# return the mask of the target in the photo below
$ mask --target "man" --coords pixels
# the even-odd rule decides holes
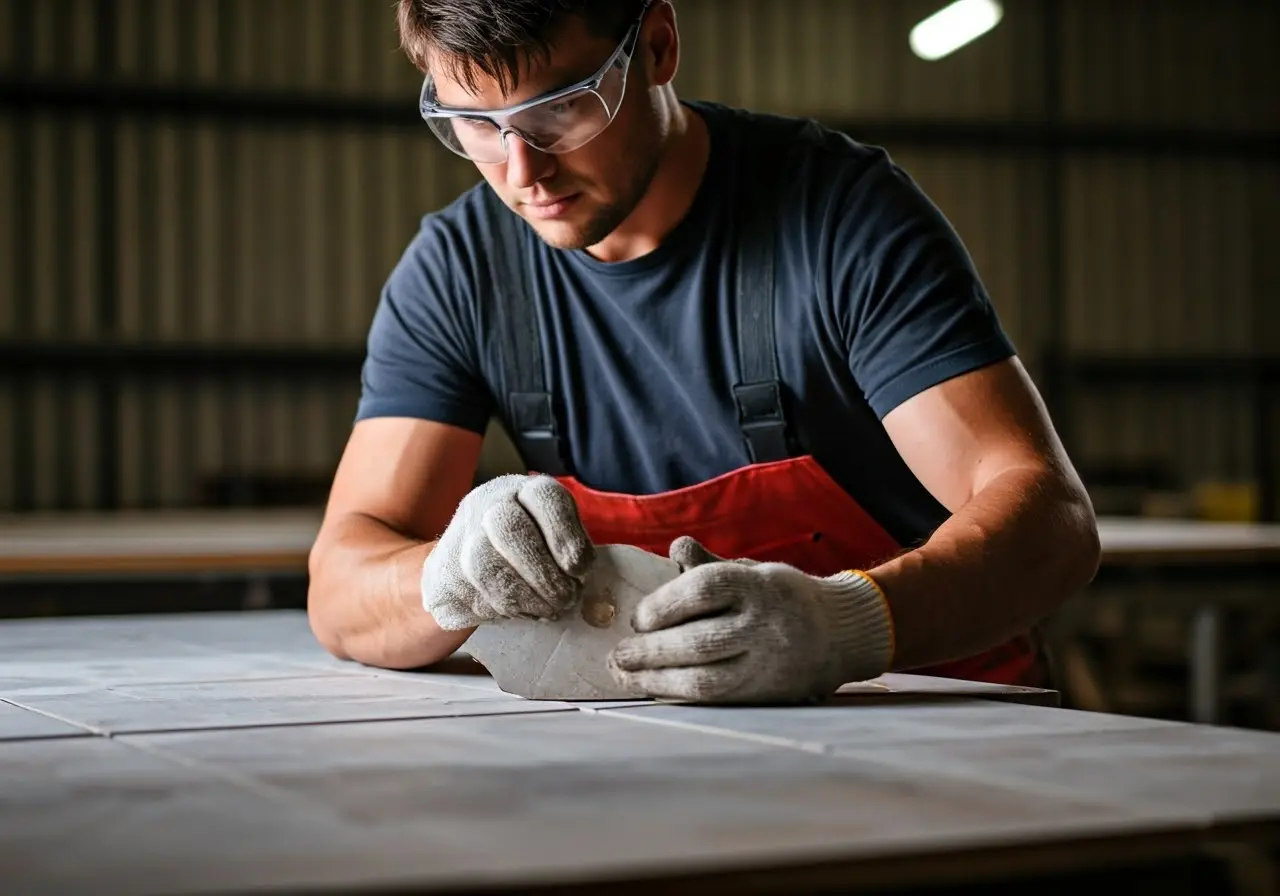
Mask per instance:
[[[636,630],[607,660],[617,681],[657,697],[713,702],[819,700],[843,683],[899,670],[1032,685],[1045,681],[1033,627],[1094,575],[1099,553],[1093,510],[956,234],[885,153],[808,122],[679,100],[672,87],[680,50],[675,10],[662,0],[400,0],[398,22],[405,52],[425,75],[420,111],[444,145],[475,163],[484,182],[426,218],[386,285],[371,328],[360,407],[311,559],[310,615],[316,636],[336,655],[383,667],[423,667],[457,650],[477,624],[504,616],[553,617],[572,608],[598,543],[629,543],[675,559],[681,575],[643,600],[633,619]],[[496,413],[512,433],[533,475],[500,477],[472,489],[485,423]]]

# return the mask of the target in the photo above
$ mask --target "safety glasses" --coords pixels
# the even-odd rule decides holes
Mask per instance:
[[[566,153],[581,147],[604,131],[613,120],[623,99],[630,64],[646,13],[653,0],[645,0],[639,16],[612,54],[596,73],[580,82],[502,110],[484,111],[443,106],[436,102],[433,80],[429,74],[424,80],[420,95],[420,114],[444,145],[460,156],[481,164],[496,164],[507,160],[509,135],[514,134],[536,150],[553,154]]]

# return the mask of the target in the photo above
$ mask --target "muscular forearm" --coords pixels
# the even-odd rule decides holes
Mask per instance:
[[[925,544],[869,571],[883,589],[893,614],[896,644],[894,669],[909,669],[968,657],[1029,629],[1092,579],[1100,556],[1094,516],[1087,497],[1063,479],[1042,470],[1015,469],[998,476],[951,516]]]
[[[311,554],[308,610],[313,631],[324,646],[336,656],[383,668],[416,668],[439,661],[457,649],[471,631],[443,631],[423,608],[419,582],[424,561],[434,544],[408,538],[371,517],[353,514],[326,527]]]

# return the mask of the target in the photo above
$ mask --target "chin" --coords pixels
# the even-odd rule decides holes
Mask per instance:
[[[589,220],[566,220],[544,221],[526,219],[530,225],[543,241],[554,248],[565,250],[579,250],[584,249],[598,241],[591,231]]]

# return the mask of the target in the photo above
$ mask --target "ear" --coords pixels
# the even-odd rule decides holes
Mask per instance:
[[[675,9],[668,0],[657,0],[646,17],[639,43],[643,49],[642,53],[651,86],[664,86],[672,81],[678,69],[680,44]]]

